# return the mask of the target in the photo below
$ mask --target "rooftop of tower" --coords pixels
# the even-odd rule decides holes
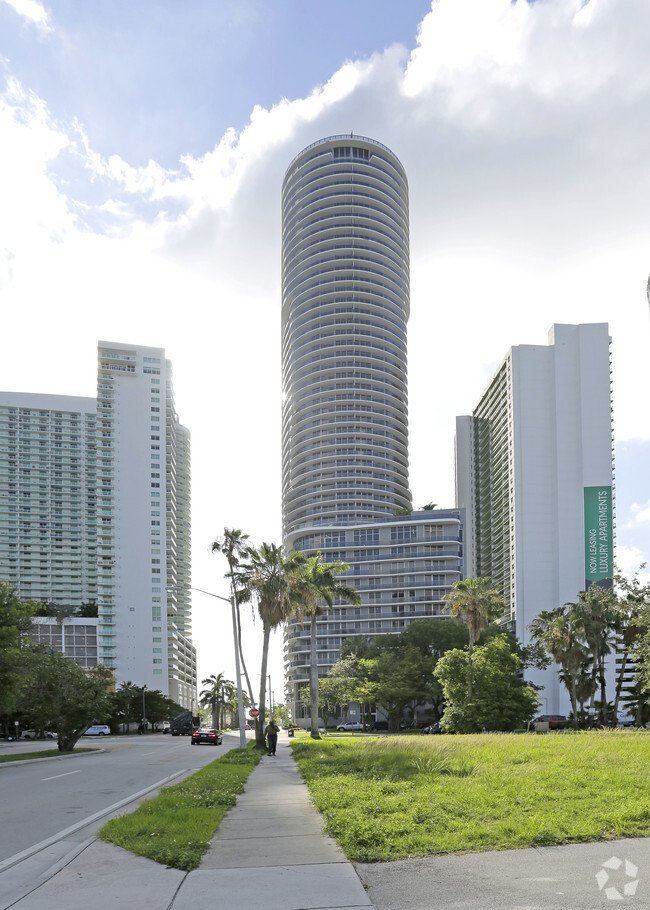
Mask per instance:
[[[336,134],[322,138],[310,144],[297,153],[290,163],[285,172],[285,181],[287,175],[291,170],[295,163],[307,152],[320,146],[339,141],[350,141],[366,143],[388,153],[399,165],[403,172],[406,180],[406,175],[404,166],[396,154],[388,147],[377,140],[350,132],[345,134]]]

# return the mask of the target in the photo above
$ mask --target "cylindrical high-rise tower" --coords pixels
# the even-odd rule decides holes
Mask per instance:
[[[288,167],[283,184],[282,342],[284,406],[283,417],[283,537],[305,526],[333,526],[387,518],[398,508],[412,508],[408,486],[406,325],[409,313],[409,242],[407,177],[401,163],[389,149],[373,140],[352,134],[321,139],[301,152]]]

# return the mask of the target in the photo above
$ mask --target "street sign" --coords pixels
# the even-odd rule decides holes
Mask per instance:
[[[253,718],[254,718],[258,717],[260,712],[255,708],[249,710],[249,716]]]

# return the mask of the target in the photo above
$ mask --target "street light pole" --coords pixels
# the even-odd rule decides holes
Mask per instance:
[[[165,590],[179,590],[183,589],[196,591],[231,604],[233,630],[237,693],[239,726],[240,730],[240,748],[246,749],[245,719],[243,697],[241,679],[237,618],[234,597],[228,598],[209,592],[205,590],[189,586],[173,586]]]
[[[142,691],[142,731],[144,735],[146,732],[146,720],[145,699],[145,692],[148,687],[144,683]]]
[[[237,693],[238,705],[238,715],[240,731],[240,748],[246,749],[245,720],[242,688],[241,681],[240,659],[239,654],[237,618],[235,604],[235,597],[230,598],[232,617],[236,674]]]

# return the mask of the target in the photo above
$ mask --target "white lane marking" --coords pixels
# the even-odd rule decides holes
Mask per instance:
[[[76,773],[80,773],[80,769],[73,771],[47,778],[41,780],[44,782],[45,781],[50,781],[50,780],[59,778],[65,776],[69,776]]]
[[[189,772],[189,769],[182,769],[136,793],[129,796],[114,804],[99,811],[75,824],[5,860],[0,863],[0,873],[22,861],[80,829],[161,787],[166,785],[176,778]]]
[[[153,751],[146,753],[142,753],[143,756],[152,754],[156,754],[157,750],[153,750]]]

